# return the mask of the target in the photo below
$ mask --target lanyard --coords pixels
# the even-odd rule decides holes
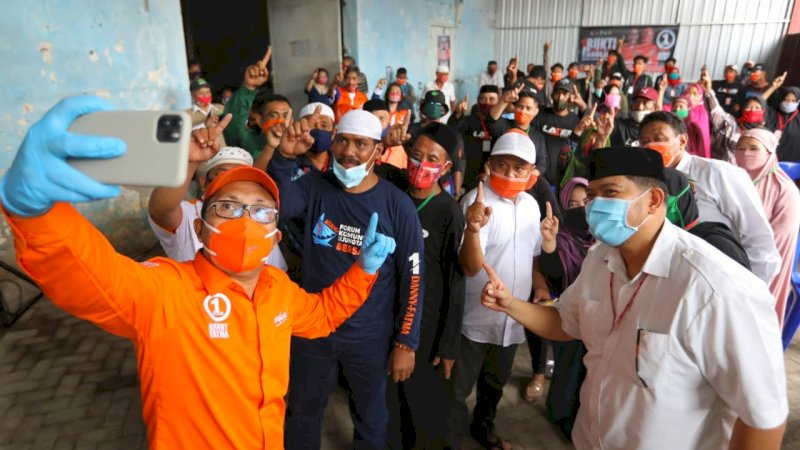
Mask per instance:
[[[797,116],[798,112],[799,111],[795,111],[786,121],[786,123],[784,123],[783,118],[781,114],[778,114],[779,126],[779,130],[783,131],[786,125],[790,122]]]
[[[478,119],[484,134],[484,136],[483,140],[490,140],[491,136],[487,127],[483,119],[482,119],[479,114]]]
[[[610,280],[610,295],[613,318],[612,327],[608,334],[610,335],[623,319],[632,306],[637,296],[647,277],[647,274],[644,274],[636,289],[622,311],[619,316],[617,316],[615,300],[614,299],[614,292],[613,288],[614,282],[614,273],[611,273]]]
[[[771,170],[762,176],[753,181],[754,186],[759,184],[765,178],[776,171],[780,167],[776,164]]]
[[[419,212],[426,206],[433,197],[435,197],[436,193],[432,193],[419,205],[416,207],[416,211]]]

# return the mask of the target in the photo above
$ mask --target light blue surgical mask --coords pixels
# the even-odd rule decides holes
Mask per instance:
[[[783,113],[790,114],[795,112],[798,108],[798,102],[784,101],[780,103],[780,109]]]
[[[514,120],[515,119],[514,112],[510,112],[506,113],[501,114],[501,118],[510,120]]]
[[[367,169],[367,162],[357,166],[349,168],[346,168],[339,163],[335,158],[333,164],[333,170],[336,177],[345,187],[349,189],[359,185],[369,173],[371,169]],[[368,160],[371,159],[377,150],[377,144],[374,150]]]
[[[591,233],[594,237],[607,245],[614,247],[620,246],[636,233],[639,228],[652,216],[648,215],[638,226],[630,226],[627,222],[627,215],[631,205],[651,191],[648,189],[636,198],[631,200],[597,197],[587,204],[586,209],[587,222]]]

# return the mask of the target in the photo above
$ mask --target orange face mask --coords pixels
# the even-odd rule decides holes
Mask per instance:
[[[274,126],[281,123],[285,123],[283,118],[274,118],[276,119],[271,119],[265,122],[262,126],[262,131],[267,132]]]
[[[538,176],[532,173],[529,178],[511,178],[492,172],[489,178],[489,184],[494,191],[499,195],[505,198],[512,199],[522,192],[531,189],[538,179]]]
[[[634,65],[633,70],[634,74],[638,76],[639,74],[640,76],[643,71],[644,67],[640,66]]]
[[[532,120],[533,120],[534,116],[520,110],[515,110],[514,117],[515,117],[515,121],[518,125],[525,126],[529,125]]]
[[[215,258],[215,262],[223,268],[233,273],[247,272],[265,264],[266,260],[273,248],[274,242],[272,238],[278,231],[277,229],[267,233],[264,226],[259,224],[247,217],[239,217],[241,218],[225,221],[217,229],[204,220],[202,221],[212,232],[209,242],[204,249]]]
[[[674,142],[651,142],[645,146],[645,147],[656,151],[661,154],[663,161],[664,167],[669,167],[672,161],[673,157],[670,151],[672,147]]]
[[[578,74],[578,70],[574,69],[569,69],[568,72],[568,76],[573,79],[577,78]]]
[[[562,77],[562,73],[558,72],[553,72],[551,75],[551,79],[554,83],[559,81]]]

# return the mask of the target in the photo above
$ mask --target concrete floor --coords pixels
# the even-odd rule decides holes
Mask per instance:
[[[109,449],[120,450],[146,448],[144,425],[142,421],[134,352],[131,344],[70,316],[43,299],[36,303],[18,322],[8,329],[0,329],[0,449]],[[520,346],[515,363],[514,377],[506,388],[497,419],[498,434],[509,440],[515,449],[558,450],[572,448],[543,417],[543,403],[529,404],[522,399],[521,392],[531,374],[526,347]],[[332,397],[325,417],[323,429],[324,449],[349,449],[352,428],[344,392],[338,390]],[[791,412],[783,449],[800,449],[800,346],[796,342],[786,355]],[[463,445],[467,449],[479,448],[472,440]]]

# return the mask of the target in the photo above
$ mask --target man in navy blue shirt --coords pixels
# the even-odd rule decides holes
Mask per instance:
[[[321,444],[321,423],[328,398],[336,383],[339,364],[349,387],[354,431],[354,448],[381,448],[385,446],[388,415],[386,401],[387,355],[389,371],[395,382],[406,381],[413,371],[420,333],[424,287],[424,252],[423,233],[413,202],[406,194],[375,174],[374,165],[382,150],[380,120],[363,110],[354,110],[343,116],[331,148],[334,170],[326,172],[313,171],[292,182],[292,159],[307,152],[315,140],[310,135],[320,114],[319,108],[315,114],[286,128],[281,145],[268,166],[268,171],[281,188],[281,218],[305,217],[301,284],[310,292],[318,292],[329,285],[358,259],[363,236],[373,210],[379,215],[379,232],[395,238],[397,245],[396,253],[385,261],[367,302],[330,337],[313,340],[292,338],[289,397],[286,421],[285,445],[287,449],[319,449]]]

